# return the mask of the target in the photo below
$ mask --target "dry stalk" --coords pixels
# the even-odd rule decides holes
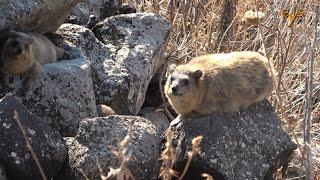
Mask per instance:
[[[160,75],[159,81],[159,85],[161,97],[162,101],[165,102],[164,105],[164,109],[165,113],[169,119],[170,120],[172,121],[174,118],[173,116],[168,109],[169,104],[166,100],[165,95],[164,97],[164,92],[162,84],[163,78],[167,69],[168,63],[166,63],[163,68]]]
[[[80,174],[84,177],[85,180],[90,180],[85,173],[83,169],[79,169]]]
[[[313,174],[312,162],[311,145],[311,128],[312,124],[311,120],[312,106],[312,100],[313,80],[313,66],[315,58],[316,44],[318,33],[317,29],[319,14],[319,6],[316,6],[316,16],[314,22],[314,38],[312,43],[311,52],[311,56],[308,62],[307,75],[307,80],[306,84],[307,88],[307,95],[306,100],[307,102],[305,108],[304,129],[304,163],[306,171],[306,177],[308,180],[312,180],[314,179]]]
[[[219,44],[217,52],[219,52],[221,47],[221,43],[223,42],[227,42],[229,41],[225,41],[230,38],[234,31],[234,26],[233,26],[236,15],[236,9],[238,1],[239,0],[231,0],[233,1],[227,0],[223,0],[223,7],[220,19],[220,24],[219,22],[220,27],[219,28],[219,32],[217,40],[217,44]],[[225,52],[225,48],[222,48],[222,51]],[[224,43],[223,47],[228,45]]]
[[[34,151],[30,142],[24,128],[21,123],[20,118],[20,116],[16,110],[14,110],[14,118],[16,121],[18,125],[20,130],[22,133],[24,139],[33,159],[34,160],[39,171],[41,175],[43,180],[47,180],[47,178],[41,165],[37,157],[35,152]]]
[[[185,176],[192,161],[195,156],[200,153],[200,144],[202,140],[203,137],[201,136],[199,136],[195,138],[192,141],[192,151],[189,151],[188,154],[188,159],[185,167],[182,174],[179,178],[179,180],[182,180],[184,176]]]
[[[128,124],[128,130],[127,134],[123,140],[118,144],[118,151],[114,154],[118,157],[118,161],[121,162],[119,168],[115,169],[111,167],[110,166],[110,170],[107,176],[104,176],[102,172],[101,174],[101,178],[102,180],[111,179],[115,177],[118,180],[128,180],[130,179],[135,180],[135,179],[131,172],[127,167],[128,162],[131,160],[131,153],[129,150],[133,136],[133,127],[134,121],[132,120],[130,120]]]
[[[172,169],[173,163],[175,161],[176,155],[176,151],[172,143],[174,136],[173,130],[169,129],[166,132],[166,141],[165,148],[161,153],[160,161],[161,160],[162,161],[162,165],[160,171],[159,177],[162,177],[163,180],[171,180],[172,178],[172,176],[177,177],[178,177],[178,173]]]

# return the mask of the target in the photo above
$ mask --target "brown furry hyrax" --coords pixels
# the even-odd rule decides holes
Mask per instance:
[[[99,117],[105,117],[111,115],[116,115],[116,112],[110,107],[106,105],[100,104],[99,104],[95,107],[97,108],[97,112]]]
[[[2,75],[2,86],[7,89],[8,85],[8,75],[15,75],[24,73],[28,78],[26,82],[28,87],[32,81],[34,77],[41,69],[41,65],[54,62],[66,55],[66,51],[54,45],[49,39],[42,35],[38,34],[28,34],[20,32],[12,31],[8,31],[4,32],[1,32],[0,39],[0,72]]]
[[[192,59],[189,63],[175,67],[170,74],[165,86],[165,94],[173,108],[181,117],[195,117],[210,114],[217,112],[232,112],[237,111],[241,108],[245,108],[254,102],[259,101],[267,97],[272,92],[273,86],[273,81],[267,59],[263,56],[256,52],[246,51],[241,52],[235,52],[224,54],[216,54],[200,56]]]

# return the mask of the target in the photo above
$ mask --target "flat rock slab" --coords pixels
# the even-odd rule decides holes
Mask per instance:
[[[30,32],[37,32],[42,34],[48,32],[52,32],[58,29],[59,26],[67,19],[68,15],[73,9],[81,0],[19,0],[2,0],[0,3],[0,29],[8,28],[9,27],[16,30],[21,31]]]
[[[287,133],[282,128],[279,119],[270,103],[265,101],[251,105],[248,109],[233,113],[224,113],[192,119],[184,119],[177,125],[170,127],[175,130],[175,142],[182,138],[181,152],[178,158],[176,166],[178,172],[182,172],[187,157],[186,153],[191,150],[191,142],[194,137],[202,135],[203,139],[201,145],[201,155],[196,157],[192,162],[187,179],[197,178],[201,177],[201,173],[207,173],[213,176],[214,179],[272,179],[276,169],[282,166],[284,171],[286,169],[289,157],[297,146],[291,140]]]
[[[89,179],[100,179],[101,174],[97,163],[99,163],[103,171],[106,175],[110,168],[118,168],[119,164],[118,160],[114,153],[117,149],[119,142],[123,140],[127,133],[129,120],[134,120],[133,131],[133,138],[128,149],[132,155],[130,160],[127,166],[136,179],[150,179],[154,177],[157,177],[160,166],[158,159],[161,145],[160,136],[155,126],[145,119],[137,116],[108,116],[108,117],[88,119],[81,120],[79,131],[76,137],[68,139],[67,144],[69,151],[69,164],[65,166],[62,172],[66,174],[60,174],[58,179],[86,179],[83,174]]]
[[[42,179],[42,178],[34,160],[31,155],[30,151],[27,147],[22,131],[19,127],[17,122],[20,121],[25,133],[38,160],[42,168],[48,179],[53,178],[59,171],[67,157],[67,151],[66,146],[62,137],[58,132],[54,130],[45,122],[29,112],[25,106],[21,104],[19,100],[12,95],[7,95],[2,99],[0,101],[0,164],[4,165],[8,179],[18,179],[31,180]]]

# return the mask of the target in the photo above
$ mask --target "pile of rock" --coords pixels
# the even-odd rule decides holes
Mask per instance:
[[[0,30],[8,27],[18,31],[44,33],[57,45],[62,47],[70,53],[72,59],[44,65],[43,70],[27,92],[21,92],[21,83],[24,77],[16,76],[10,78],[10,87],[14,90],[8,94],[2,93],[0,103],[0,179],[42,179],[42,175],[56,180],[63,179],[100,179],[100,175],[106,175],[111,167],[116,168],[120,163],[114,153],[118,147],[118,143],[126,136],[129,121],[134,121],[130,147],[131,159],[127,165],[136,179],[154,179],[158,177],[161,164],[159,160],[162,143],[162,134],[169,125],[169,119],[160,111],[156,111],[151,107],[142,108],[150,80],[165,62],[164,53],[170,27],[170,22],[160,15],[147,13],[137,13],[118,15],[124,8],[133,13],[135,10],[122,5],[121,1],[113,0],[89,0],[85,3],[78,0],[11,0],[0,2],[0,15],[3,19],[0,23]],[[176,165],[177,171],[186,161],[185,153],[189,150],[190,140],[201,133],[204,137],[202,144],[203,157],[197,157],[194,161],[194,168],[190,169],[190,177],[197,175],[198,171],[210,173],[214,176],[214,172],[224,179],[234,179],[238,177],[253,179],[269,178],[279,166],[285,167],[289,157],[295,147],[288,136],[281,128],[279,120],[270,104],[263,102],[239,113],[229,114],[221,114],[187,121],[176,129],[176,137],[183,140],[182,149]],[[97,117],[96,104],[106,104],[113,108],[119,115],[104,117]],[[90,15],[95,15],[99,23],[90,29],[85,27]],[[77,19],[78,24],[65,23],[71,15]],[[183,130],[185,137],[179,138]]]

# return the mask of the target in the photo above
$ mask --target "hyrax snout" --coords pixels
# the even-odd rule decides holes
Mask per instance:
[[[182,117],[193,117],[205,115],[217,112],[232,112],[237,111],[241,108],[246,108],[251,104],[267,97],[272,92],[273,84],[273,80],[271,74],[271,70],[265,57],[256,52],[246,51],[241,52],[235,52],[224,54],[216,54],[200,56],[193,59],[188,63],[174,67],[170,66],[170,72],[164,90],[169,102],[175,111]]]

